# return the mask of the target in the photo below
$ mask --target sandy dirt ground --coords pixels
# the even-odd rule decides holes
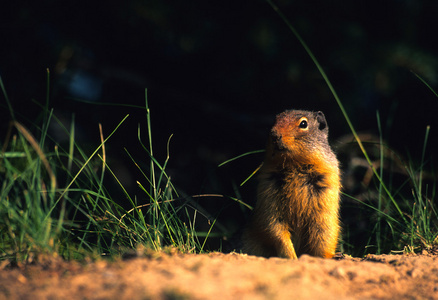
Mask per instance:
[[[53,259],[38,263],[14,268],[3,266],[0,272],[0,299],[325,299],[438,299],[438,255],[370,255],[365,258],[340,257],[336,259],[322,259],[304,255],[297,260],[274,258],[268,259],[234,253],[228,254],[217,253],[203,254],[172,254],[157,253],[140,257],[136,256],[126,259],[111,262],[102,260],[88,263],[68,262]]]

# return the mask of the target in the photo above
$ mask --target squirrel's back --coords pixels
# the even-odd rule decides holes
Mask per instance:
[[[302,254],[324,257],[332,257],[336,251],[340,229],[338,212],[340,191],[341,186],[338,160],[328,144],[328,126],[323,113],[298,110],[290,110],[277,115],[275,124],[270,133],[264,162],[260,171],[257,201],[252,218],[245,230],[243,236],[243,251],[247,253],[266,257],[275,256],[294,258]]]

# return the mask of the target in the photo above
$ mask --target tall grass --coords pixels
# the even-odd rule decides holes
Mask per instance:
[[[67,259],[83,257],[92,254],[113,256],[140,245],[159,250],[169,245],[186,252],[201,252],[209,234],[201,242],[195,230],[197,211],[189,207],[184,199],[180,198],[165,169],[169,160],[169,139],[167,147],[167,156],[163,164],[157,161],[153,153],[151,121],[146,93],[145,109],[147,125],[146,143],[138,126],[138,141],[145,154],[141,159],[136,158],[125,148],[126,152],[132,161],[132,167],[138,169],[143,177],[138,183],[139,195],[130,195],[107,163],[106,145],[119,128],[129,116],[125,116],[106,138],[99,124],[101,141],[91,154],[87,154],[79,145],[75,139],[75,122],[73,117],[68,129],[57,119],[52,110],[48,110],[49,100],[48,96],[42,110],[43,119],[41,125],[34,124],[32,129],[38,136],[37,138],[17,118],[0,77],[0,85],[12,119],[7,135],[1,146],[0,161],[0,219],[0,259],[8,259],[15,262],[30,261],[41,254],[60,255]],[[61,145],[49,137],[49,126],[53,123],[60,127],[69,138],[68,145]],[[106,186],[111,180],[116,182],[127,200],[115,199]]]
[[[115,245],[128,247],[132,248],[140,244],[146,245],[158,251],[166,246],[171,245],[185,252],[203,251],[202,245],[198,238],[195,228],[196,218],[191,218],[187,204],[180,197],[166,172],[166,167],[170,157],[169,150],[170,137],[167,146],[167,155],[163,164],[159,163],[153,155],[153,149],[150,113],[146,96],[147,142],[142,139],[140,127],[138,129],[138,137],[139,143],[147,155],[149,162],[149,169],[146,171],[140,167],[140,163],[125,149],[127,154],[131,159],[134,167],[138,169],[143,176],[143,182],[137,182],[139,188],[143,194],[141,197],[131,196],[125,189],[109,166],[102,160],[104,165],[116,180],[130,204],[128,209],[123,208],[114,201],[106,201],[99,204],[96,200],[90,203],[94,209],[99,209],[101,215],[105,215],[105,221],[101,222],[93,219],[92,223],[99,232],[111,232],[110,249]],[[182,204],[174,205],[174,202],[182,202]]]
[[[12,119],[0,155],[0,176],[1,180],[0,201],[0,217],[2,221],[0,225],[0,257],[16,260],[28,260],[35,252],[56,252],[65,247],[63,233],[64,219],[66,211],[64,205],[58,207],[56,172],[53,160],[53,153],[45,153],[43,149],[46,142],[47,125],[43,127],[38,141],[24,126],[15,120],[15,116],[3,83],[0,78],[1,89],[11,112]],[[52,113],[48,111],[45,115],[45,124],[49,123],[52,117]],[[51,214],[56,209],[57,214]],[[13,134],[14,128],[17,133]]]

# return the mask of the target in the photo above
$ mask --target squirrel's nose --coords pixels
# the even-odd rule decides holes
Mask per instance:
[[[279,151],[283,149],[284,147],[281,140],[281,135],[275,130],[271,130],[270,137],[275,150]]]

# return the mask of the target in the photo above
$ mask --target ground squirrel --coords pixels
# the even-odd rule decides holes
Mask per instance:
[[[328,126],[323,113],[298,110],[288,110],[278,115],[269,137],[264,163],[260,170],[257,201],[252,218],[243,233],[243,252],[254,255],[267,257],[276,256],[295,259],[302,254],[330,258],[335,254],[340,229],[338,212],[339,208],[341,183],[338,160],[328,144]]]

